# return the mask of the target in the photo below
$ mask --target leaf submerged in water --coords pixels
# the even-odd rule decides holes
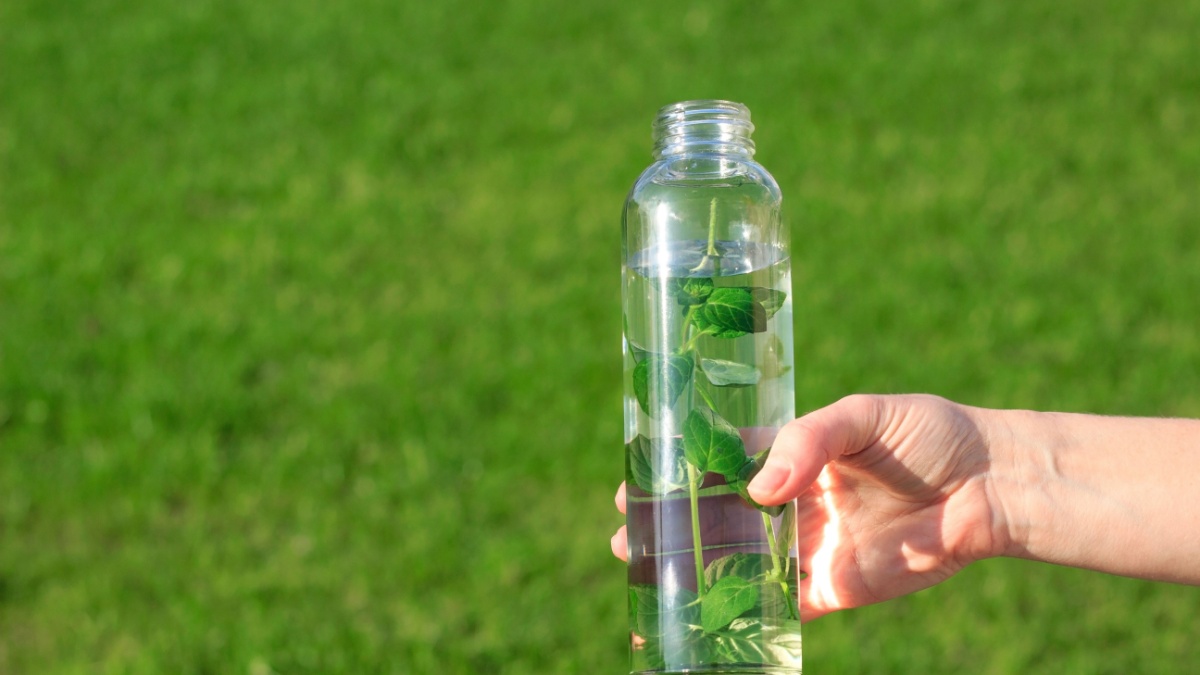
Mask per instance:
[[[722,578],[708,590],[701,603],[701,624],[705,631],[711,633],[723,628],[739,616],[757,605],[760,597],[759,586],[738,576],[729,575]]]
[[[704,408],[691,410],[685,422],[683,436],[685,458],[699,473],[710,472],[718,473],[728,477],[735,477],[746,459],[744,445],[738,432],[732,425],[711,410]]]
[[[693,315],[693,321],[699,330],[720,338],[734,338],[766,330],[767,316],[762,305],[754,300],[750,289],[741,287],[722,287],[714,290],[707,300]]]
[[[727,386],[740,387],[757,385],[761,378],[761,373],[753,366],[746,364],[731,361],[716,359],[701,359],[701,368],[709,382],[716,386]]]
[[[677,438],[667,439],[651,439],[639,434],[626,447],[626,480],[649,494],[662,494],[687,487],[687,470],[681,440]]]
[[[728,480],[729,485],[739,494],[746,503],[773,517],[781,514],[785,509],[785,505],[764,506],[756,502],[748,493],[748,485],[765,464],[771,448],[767,448],[746,460],[734,477]]]
[[[644,358],[636,363],[632,375],[632,382],[635,395],[641,408],[646,414],[657,417],[663,409],[671,408],[690,382],[694,368],[694,361],[691,353],[666,356],[647,353]]]

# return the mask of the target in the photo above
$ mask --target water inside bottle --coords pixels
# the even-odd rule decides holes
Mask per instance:
[[[652,247],[631,255],[624,273],[627,473],[631,642],[634,672],[799,673],[801,663],[793,507],[771,516],[747,503],[727,476],[715,471],[688,475],[684,429],[696,409],[725,422],[733,429],[747,458],[769,448],[780,428],[794,417],[790,259],[777,247],[746,242],[693,240]],[[702,298],[751,298],[761,305],[754,310],[767,319],[750,333],[705,335],[696,317]],[[649,372],[689,380],[685,386],[658,382],[664,394],[650,406],[639,398],[635,381],[641,360],[656,364]],[[672,371],[661,365],[682,354],[690,359],[671,361]],[[716,293],[716,289],[750,289]]]

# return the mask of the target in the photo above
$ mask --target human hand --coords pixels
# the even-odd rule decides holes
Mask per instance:
[[[972,561],[1000,553],[1006,545],[991,502],[986,478],[990,462],[986,411],[970,408],[933,396],[874,396],[856,395],[792,421],[778,432],[767,464],[749,486],[750,495],[761,504],[773,506],[796,498],[797,545],[800,568],[810,573],[798,586],[803,618],[809,620],[830,612],[879,602],[920,590],[944,580]],[[623,526],[612,539],[613,552],[621,559],[628,559],[626,532]],[[625,512],[625,491],[622,483],[616,498],[618,509]]]

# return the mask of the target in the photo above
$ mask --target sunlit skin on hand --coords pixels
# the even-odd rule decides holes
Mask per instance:
[[[764,505],[779,504],[797,496],[797,549],[800,568],[810,573],[798,586],[803,619],[809,620],[835,610],[870,604],[925,588],[946,579],[972,560],[987,554],[993,544],[991,534],[973,529],[971,524],[986,519],[987,504],[980,475],[987,467],[978,430],[970,418],[949,405],[883,410],[866,398],[848,400],[785,425],[773,445],[770,461],[749,486],[751,496]],[[613,553],[623,560],[629,558],[624,526],[612,538]],[[625,487],[622,483],[615,498],[619,511],[625,513]],[[865,425],[855,421],[884,414],[890,416]],[[884,433],[867,433],[877,428]]]

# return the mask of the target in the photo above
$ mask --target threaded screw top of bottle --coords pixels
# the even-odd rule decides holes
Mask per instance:
[[[753,156],[756,147],[750,137],[754,127],[751,121],[750,110],[743,104],[727,100],[706,99],[680,102],[665,106],[658,111],[653,124],[654,155],[657,160],[670,156],[689,154],[713,154]]]

